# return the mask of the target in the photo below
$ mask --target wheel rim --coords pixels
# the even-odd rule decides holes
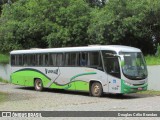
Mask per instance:
[[[41,88],[41,83],[38,79],[36,82],[36,88],[39,89]]]
[[[100,87],[97,85],[95,85],[93,91],[95,95],[99,94],[100,92]]]

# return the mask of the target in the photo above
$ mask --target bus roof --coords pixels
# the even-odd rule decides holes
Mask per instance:
[[[141,52],[141,50],[137,48],[127,46],[119,45],[95,45],[95,46],[93,45],[91,46],[75,47],[71,47],[55,48],[51,48],[41,49],[37,49],[21,50],[15,50],[10,52],[10,54],[22,54],[27,53],[25,54],[37,53],[41,53],[56,52],[69,52],[84,51],[92,51],[103,50],[107,50],[116,51],[118,54],[120,51],[125,52]]]

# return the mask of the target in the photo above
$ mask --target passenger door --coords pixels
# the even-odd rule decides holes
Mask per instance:
[[[120,70],[119,61],[118,57],[112,56],[108,56],[107,58],[106,56],[105,63],[105,67],[107,74],[108,78],[107,76],[108,82],[108,92],[113,93],[120,93],[121,89],[121,85],[120,87],[121,83]]]

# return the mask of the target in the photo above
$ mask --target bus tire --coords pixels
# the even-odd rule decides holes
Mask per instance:
[[[123,97],[124,94],[122,93],[117,93],[116,96],[121,97]]]
[[[43,84],[41,79],[35,79],[34,83],[34,87],[36,91],[42,91],[43,89]]]
[[[101,83],[97,82],[93,82],[91,85],[91,92],[90,90],[91,93],[90,94],[95,97],[101,97],[103,95],[103,91]]]

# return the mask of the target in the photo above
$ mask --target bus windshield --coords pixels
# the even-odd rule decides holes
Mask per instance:
[[[128,78],[134,80],[138,80],[145,79],[147,76],[147,69],[143,56],[141,52],[120,52],[120,55],[122,55],[124,59],[124,62],[121,63],[123,63],[122,68],[123,74]]]

